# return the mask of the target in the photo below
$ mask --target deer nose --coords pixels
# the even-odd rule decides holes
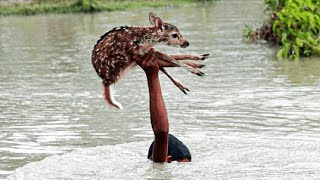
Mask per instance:
[[[183,48],[185,48],[189,46],[189,42],[187,41],[186,41],[180,46]]]

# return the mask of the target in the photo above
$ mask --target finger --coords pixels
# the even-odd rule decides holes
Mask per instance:
[[[157,61],[157,58],[153,55],[148,59],[147,58],[146,62],[148,66],[152,66],[156,65]]]
[[[142,61],[143,60],[136,55],[132,55],[134,56],[132,57],[134,61],[138,64],[141,64]]]
[[[150,48],[148,52],[144,57],[144,60],[147,60],[151,58],[152,55],[153,57],[154,52],[154,48]]]

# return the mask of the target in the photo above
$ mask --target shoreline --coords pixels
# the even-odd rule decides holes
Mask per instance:
[[[0,4],[0,16],[4,16],[17,15],[23,16],[41,14],[51,14],[74,13],[90,13],[106,11],[110,11],[123,10],[144,8],[148,7],[152,8],[156,8],[178,6],[190,6],[198,3],[211,1],[209,0],[160,0],[162,1],[154,0],[150,1],[146,0],[138,0],[134,1],[130,0],[117,1],[111,0],[76,0],[50,1],[46,0],[42,1],[36,0],[27,0],[23,1],[22,0],[18,1],[12,2],[5,1]]]

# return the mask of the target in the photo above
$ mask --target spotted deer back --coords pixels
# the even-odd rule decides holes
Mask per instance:
[[[104,34],[97,42],[92,52],[92,63],[98,75],[102,78],[104,83],[108,85],[115,83],[119,78],[122,72],[129,66],[133,63],[132,57],[134,52],[140,47],[133,42],[137,39],[136,35],[131,32],[127,26],[123,26],[114,29]]]

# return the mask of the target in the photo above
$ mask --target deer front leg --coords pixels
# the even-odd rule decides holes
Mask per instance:
[[[182,62],[182,63],[194,68],[202,68],[206,66],[207,65],[200,64],[189,62]]]
[[[176,60],[203,60],[207,59],[210,54],[204,54],[200,55],[194,54],[187,54],[183,55],[169,55]]]
[[[187,88],[181,83],[167,72],[164,68],[165,67],[160,67],[160,70],[166,75],[167,75],[168,78],[180,89],[183,93],[187,95],[186,91],[189,91],[189,89]]]
[[[190,90],[185,87],[185,86],[176,79],[169,74],[164,68],[165,67],[177,67],[177,65],[173,63],[168,62],[158,58],[157,56],[158,64],[160,66],[160,70],[165,74],[166,74],[169,79],[185,94],[188,94],[185,92]],[[150,59],[154,54],[154,49],[152,48],[151,47],[147,53],[147,54],[142,58],[147,60]],[[133,58],[134,61],[138,63],[139,61],[140,63],[142,59],[140,58],[136,55],[134,55]]]
[[[182,60],[182,62],[182,63],[192,67],[195,68],[202,68],[206,66],[202,64],[199,64],[191,62],[184,62],[183,60],[204,60],[208,58],[209,54],[204,54],[200,55],[194,54],[184,54],[182,55],[169,55],[172,57],[176,60]]]
[[[203,76],[205,74],[199,70],[184,63],[180,62],[176,60],[172,57],[169,55],[162,53],[158,51],[154,51],[154,54],[160,59],[167,62],[168,63],[172,65],[173,66],[166,66],[169,67],[182,67],[190,72],[199,76]]]
[[[165,61],[161,59],[159,59],[159,65],[163,67],[180,67],[175,64],[167,61]],[[180,62],[186,65],[191,67],[192,68],[202,68],[206,66],[207,65],[200,64],[189,62]]]

